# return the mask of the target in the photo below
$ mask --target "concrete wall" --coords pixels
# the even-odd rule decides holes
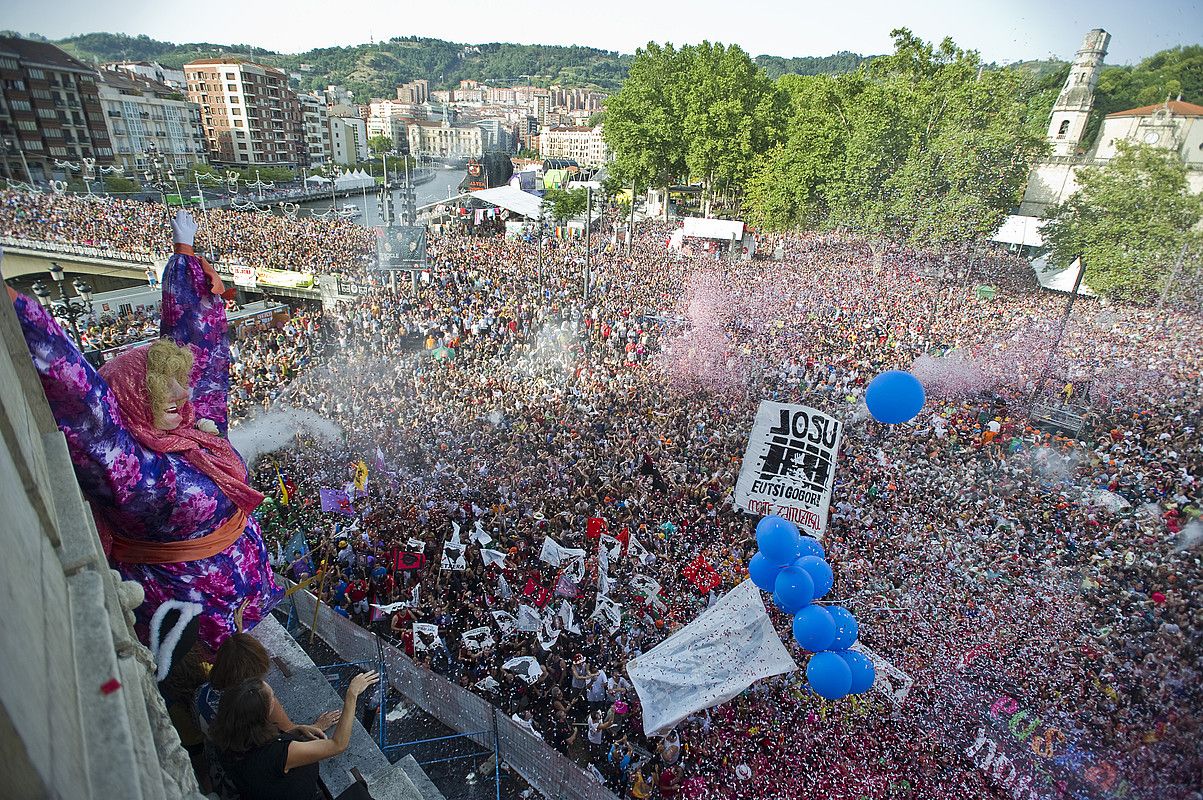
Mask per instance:
[[[0,534],[5,556],[0,562],[0,606],[4,611],[0,632],[0,795],[9,798],[59,797],[104,800],[200,798],[192,771],[152,680],[150,652],[135,640],[128,611],[143,600],[139,585],[121,582],[105,561],[88,508],[78,490],[63,437],[51,417],[7,294],[0,293],[0,510]],[[107,694],[100,688],[115,679],[120,686]]]

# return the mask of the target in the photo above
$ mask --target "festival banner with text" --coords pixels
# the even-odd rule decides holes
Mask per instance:
[[[842,434],[842,423],[829,415],[809,407],[762,400],[757,412],[735,491],[735,505],[748,513],[758,515],[779,515],[796,523],[804,533],[821,539],[825,530],[835,471],[835,464]]]

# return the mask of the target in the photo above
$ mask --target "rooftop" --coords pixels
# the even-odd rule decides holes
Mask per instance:
[[[1203,106],[1179,100],[1171,100],[1160,103],[1107,114],[1108,119],[1112,118],[1150,116],[1161,110],[1168,110],[1175,115],[1187,117],[1203,117]]]
[[[14,37],[0,37],[0,51],[28,62],[53,68],[64,69],[92,73],[96,72],[91,67],[76,59],[57,47],[49,43],[36,41]]]

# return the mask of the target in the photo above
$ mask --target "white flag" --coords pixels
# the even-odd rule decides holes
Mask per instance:
[[[538,631],[542,621],[540,616],[536,609],[528,605],[520,604],[517,617],[517,627],[519,631],[528,632],[533,632]]]
[[[609,633],[613,634],[621,626],[621,607],[614,601],[600,592],[597,596],[594,612],[590,615],[590,619],[600,619],[607,627]]]
[[[504,574],[499,574],[498,589],[498,595],[501,600],[509,600],[512,596],[512,591],[507,582]]]
[[[496,564],[504,567],[506,556],[504,552],[488,549],[481,549],[480,553],[483,561],[486,566]]]
[[[545,536],[539,559],[552,565],[559,567],[566,558],[584,558],[585,552],[579,549],[562,547],[549,536]]]
[[[475,542],[483,546],[493,542],[492,538],[489,534],[485,532],[479,521],[476,521],[472,532],[470,536],[471,541]]]
[[[465,631],[462,635],[462,640],[465,645],[476,654],[495,645],[495,641],[489,628],[485,627],[480,627]]]
[[[415,652],[434,649],[439,644],[439,628],[435,624],[414,622],[413,625],[413,644]]]
[[[466,569],[466,546],[455,540],[444,542],[441,564],[441,570],[462,570]]]
[[[655,558],[639,542],[635,535],[629,536],[628,551],[628,556],[646,565],[652,562]]]
[[[515,617],[511,614],[507,612],[499,610],[494,610],[490,612],[504,637],[512,634],[517,629],[517,622]]]
[[[739,694],[758,680],[798,669],[767,614],[760,591],[747,579],[722,597],[714,606],[651,650],[628,663],[627,672],[641,701],[646,736],[662,734],[693,713],[723,703]]]
[[[510,659],[502,664],[502,668],[513,672],[529,684],[535,683],[542,674],[543,670],[537,660],[531,656],[523,656]]]
[[[562,623],[564,630],[579,636],[581,632],[575,621],[575,615],[572,607],[566,600],[561,603],[559,610],[558,616]]]
[[[607,551],[607,559],[616,560],[621,556],[622,550],[622,543],[615,537],[603,533],[599,539],[599,547],[604,547]]]
[[[454,521],[452,521],[453,533],[449,541],[454,544],[458,545],[461,544],[461,527]]]

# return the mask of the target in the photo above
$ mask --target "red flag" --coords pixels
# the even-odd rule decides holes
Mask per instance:
[[[721,579],[712,566],[702,555],[698,555],[693,561],[682,570],[682,574],[697,590],[700,595],[704,595],[721,585]]]
[[[534,603],[537,608],[542,608],[548,604],[553,598],[552,592],[546,587],[541,586],[538,591],[538,595],[535,600]]]
[[[622,544],[622,555],[626,554],[630,538],[630,534],[629,527],[624,525],[615,538]]]
[[[599,539],[604,532],[605,534],[608,530],[606,521],[602,518],[598,517],[592,517],[587,519],[587,529],[586,534],[588,539]]]

